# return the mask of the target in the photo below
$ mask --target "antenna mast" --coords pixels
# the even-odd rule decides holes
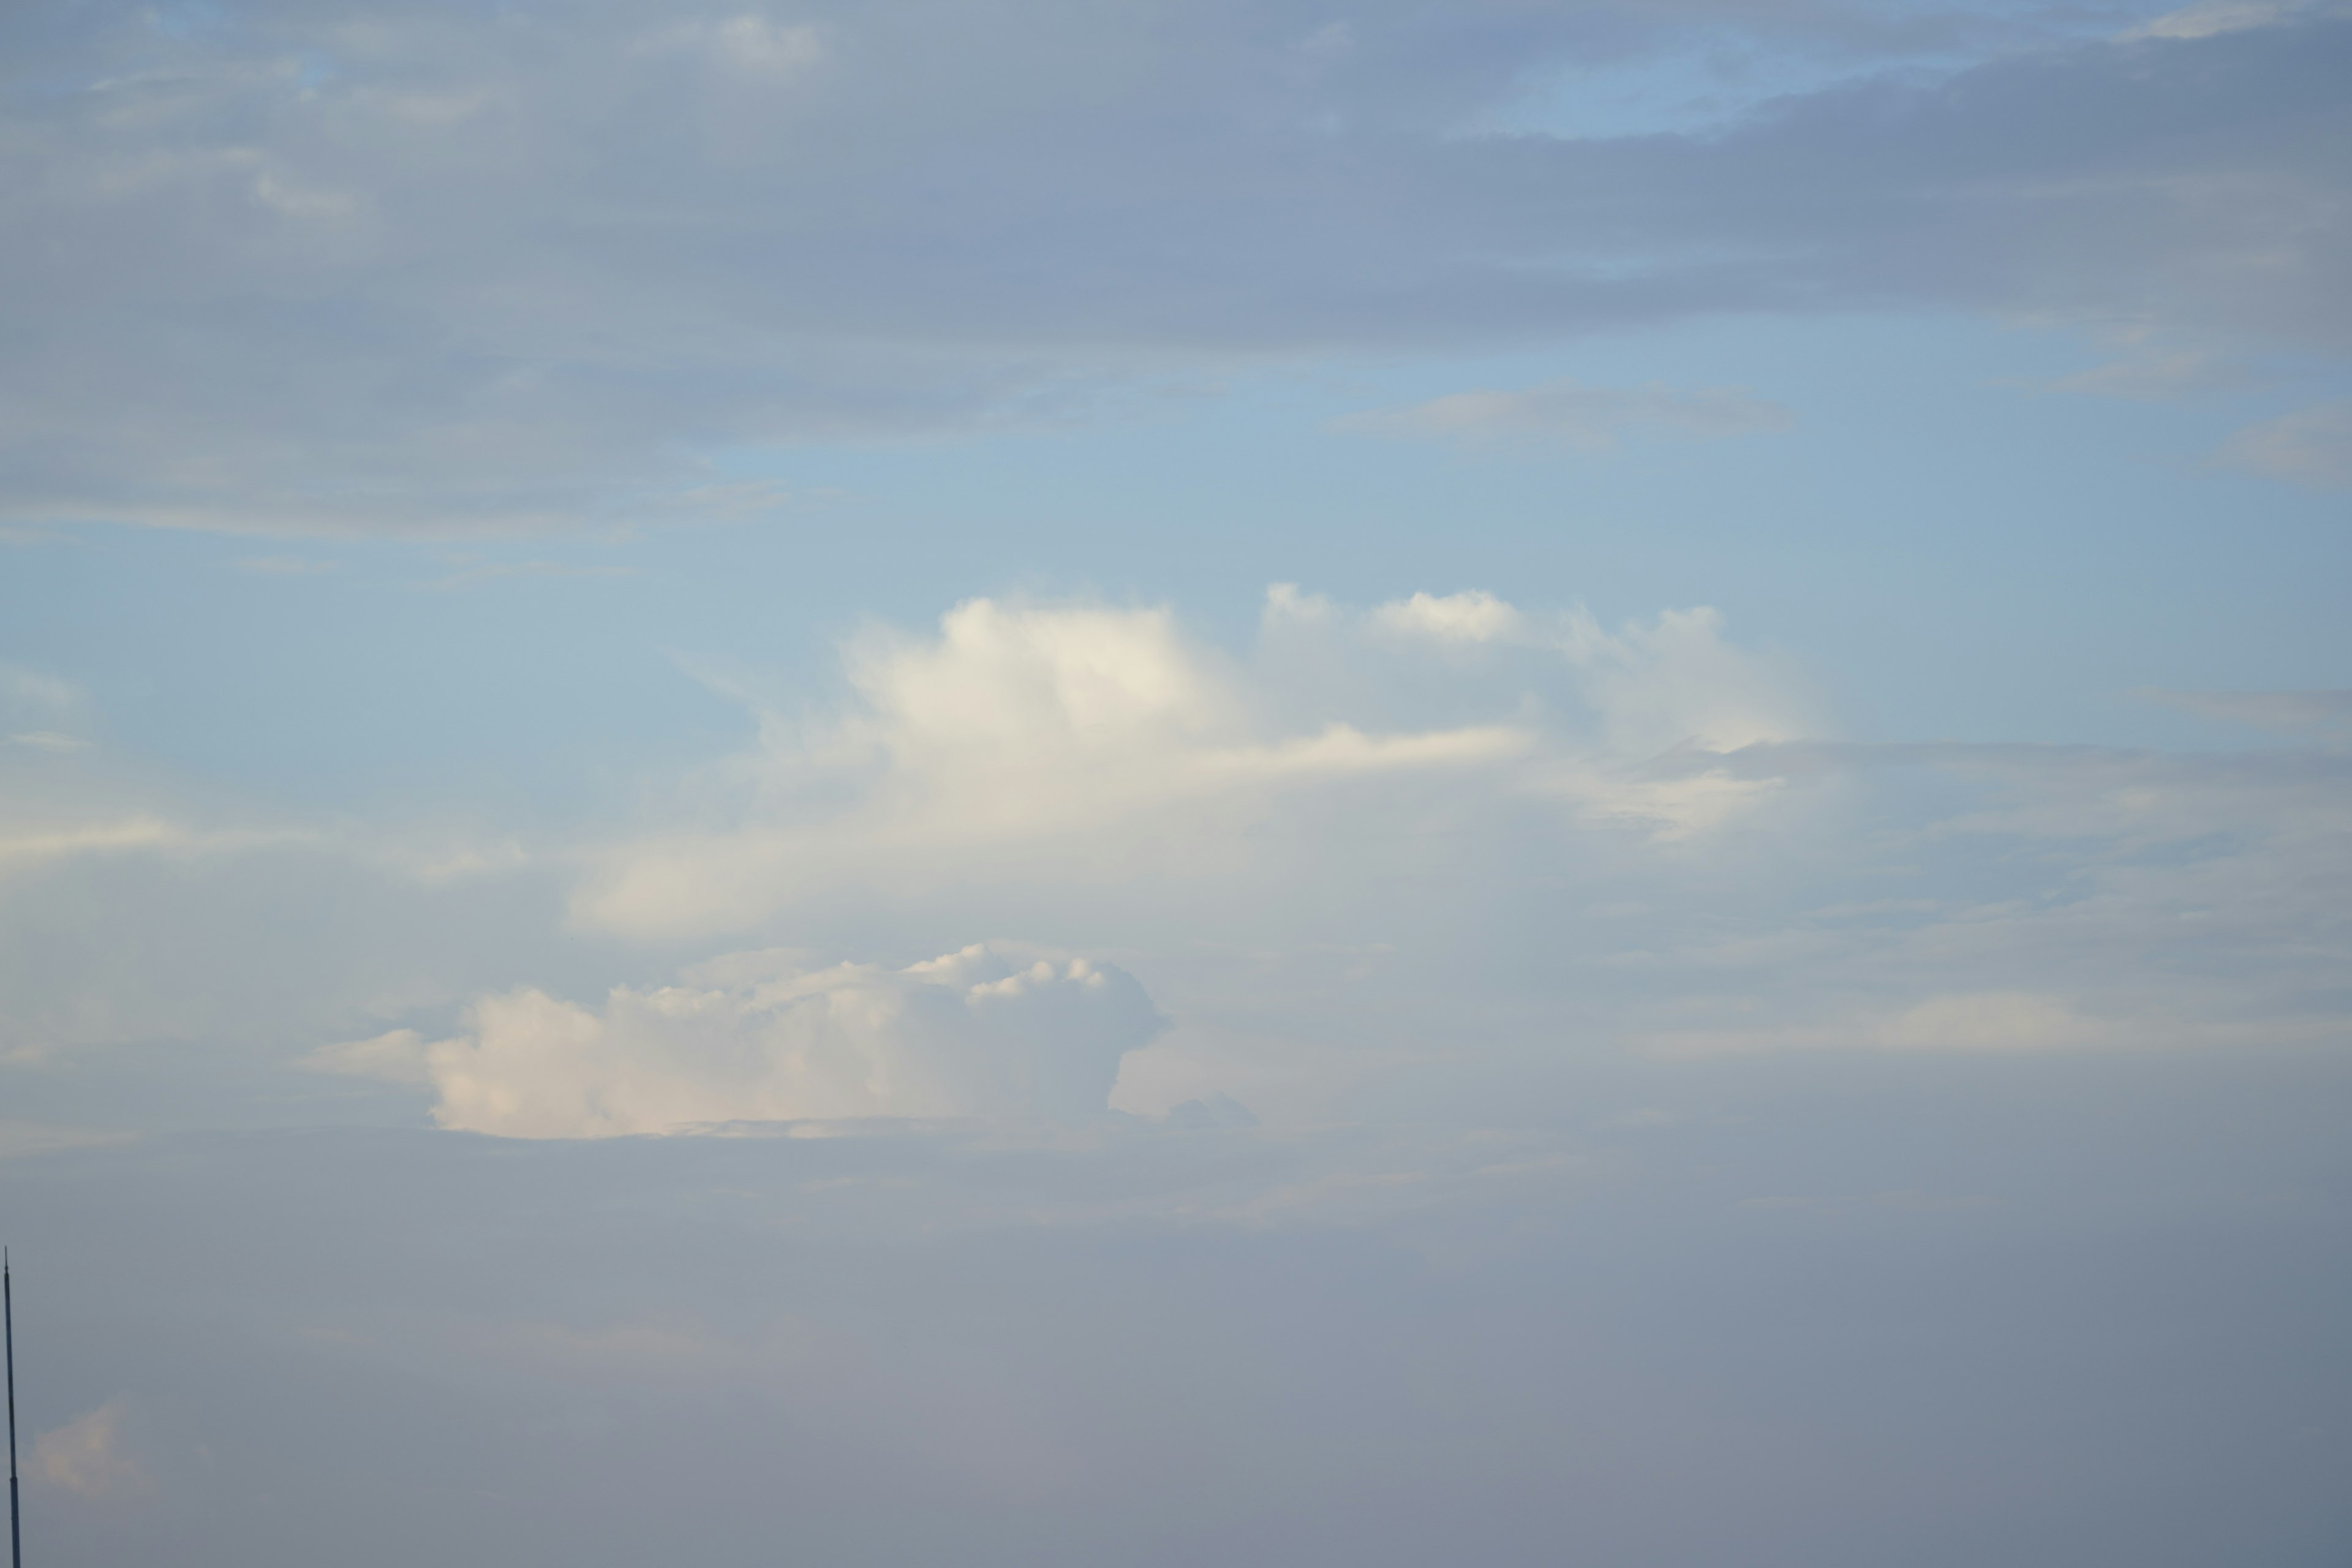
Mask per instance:
[[[12,1568],[22,1568],[14,1394],[13,1348],[13,1303],[12,1284],[5,1249],[0,1249],[0,1332],[5,1332],[9,1464],[9,1494],[12,1558]]]

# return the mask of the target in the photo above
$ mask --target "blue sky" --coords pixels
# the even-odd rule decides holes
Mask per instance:
[[[2330,4],[2000,5],[1675,0],[696,6],[261,2],[209,5],[27,5],[0,28],[0,1221],[26,1268],[30,1531],[44,1561],[617,1561],[673,1539],[713,1563],[813,1551],[824,1561],[1753,1563],[2336,1562],[2345,1547],[2348,879],[2352,879],[2350,19]]]

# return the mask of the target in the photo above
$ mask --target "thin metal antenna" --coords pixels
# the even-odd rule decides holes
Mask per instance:
[[[5,1249],[0,1247],[0,1331],[5,1331],[9,1467],[9,1495],[12,1555],[12,1568],[22,1568],[13,1363],[13,1299],[12,1283]]]

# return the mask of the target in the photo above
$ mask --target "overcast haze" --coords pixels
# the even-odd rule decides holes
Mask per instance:
[[[1188,3],[147,5],[30,0],[0,11],[0,1218],[16,1268],[27,1556],[33,1563],[1592,1564],[1596,1568],[2341,1568],[2352,1538],[2352,13],[2330,3]]]

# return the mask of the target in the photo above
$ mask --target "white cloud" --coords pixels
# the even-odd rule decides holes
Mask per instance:
[[[1704,438],[1780,430],[1793,426],[1795,416],[1786,408],[1735,388],[1708,388],[1683,393],[1657,384],[1633,388],[1596,387],[1568,379],[1515,391],[1486,390],[1449,395],[1416,405],[1357,415],[1340,422],[1341,428],[1365,434],[1449,438],[1473,442],[1526,442],[1557,444],[1588,451],[1610,450],[1630,431]]]
[[[138,1491],[146,1485],[146,1473],[129,1451],[123,1429],[127,1403],[120,1397],[64,1426],[38,1436],[34,1443],[34,1473],[49,1484],[89,1500],[112,1499]]]
[[[614,987],[599,1012],[527,989],[479,999],[469,1010],[467,1033],[428,1045],[409,1029],[323,1049],[308,1059],[318,1069],[431,1084],[437,1095],[434,1117],[444,1127],[520,1138],[585,1138],[668,1132],[713,1123],[865,1118],[1083,1117],[1104,1110],[1123,1054],[1148,1042],[1161,1022],[1139,984],[1118,968],[1020,944],[984,943],[898,970],[849,963],[811,971],[789,952],[742,952],[699,965],[679,985],[647,991]]]
[[[1408,599],[1381,605],[1371,614],[1375,626],[1402,635],[1425,637],[1440,641],[1483,643],[1520,640],[1524,620],[1514,607],[1485,591],[1466,591],[1440,597],[1418,591]],[[1269,605],[1276,603],[1270,593]]]
[[[1718,751],[1799,733],[1804,710],[1785,673],[1725,642],[1713,611],[1674,612],[1612,634],[1584,613],[1537,619],[1485,593],[1416,596],[1357,615],[1281,586],[1269,593],[1263,646],[1246,664],[1192,644],[1167,610],[967,602],[946,614],[931,639],[877,631],[851,647],[846,663],[857,700],[838,722],[802,728],[769,718],[763,751],[728,770],[735,798],[720,826],[644,837],[599,853],[573,906],[583,926],[646,937],[748,930],[778,910],[841,893],[1019,880],[1025,888],[1165,879],[1239,886],[1267,874],[1266,844],[1300,845],[1389,801],[1433,821],[1476,799],[1536,798],[1678,837],[1726,819],[1760,786],[1706,775]],[[1362,678],[1379,658],[1442,687],[1442,719],[1399,722],[1389,682]],[[1353,689],[1317,691],[1295,668],[1307,658],[1340,669]],[[1565,711],[1530,710],[1518,679],[1557,686]],[[1486,668],[1432,654],[1482,647],[1533,665]],[[1681,747],[1664,774],[1643,768]]]
[[[233,834],[89,801],[88,819],[2,823],[0,1049],[19,1061],[92,1043],[251,1041],[257,1056],[343,1039],[310,1065],[429,1089],[452,1126],[566,1135],[767,1116],[1011,1114],[1034,1105],[977,1010],[1045,960],[1056,995],[1071,985],[1065,957],[991,950],[986,975],[857,967],[816,973],[775,955],[701,968],[667,988],[609,984],[648,970],[608,938],[910,954],[1004,931],[1117,963],[1173,1022],[1148,1047],[1091,1059],[1090,1091],[1045,1098],[1156,1116],[1223,1092],[1280,1127],[1340,1116],[1383,1080],[1485,1054],[1852,1048],[1909,1053],[2285,1043],[2339,1032],[2348,764],[2326,749],[2189,757],[2091,748],[1821,745],[1798,681],[1697,608],[1612,626],[1468,589],[1359,606],[1276,587],[1248,647],[1207,647],[1167,608],[971,601],[920,631],[874,630],[850,644],[839,710],[803,721],[763,710],[761,742],[656,797],[639,833],[533,848]],[[2170,694],[2184,705],[2333,739],[2342,693]],[[392,1026],[448,1017],[474,1001],[465,1030]],[[938,1060],[972,1063],[978,1079],[942,1084]]]
[[[2352,487],[2352,399],[2317,405],[2241,430],[2230,437],[2221,451],[2221,461],[2252,473],[2326,489]]]

